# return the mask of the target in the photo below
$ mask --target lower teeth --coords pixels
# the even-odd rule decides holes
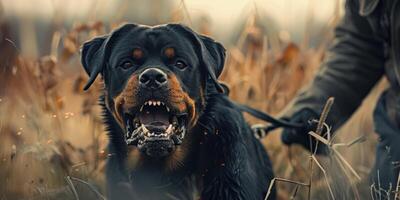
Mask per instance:
[[[185,133],[185,129],[183,126],[179,128],[177,127],[177,123],[171,124],[167,128],[164,133],[158,134],[151,132],[146,127],[144,124],[136,123],[134,124],[136,125],[135,130],[132,130],[132,126],[133,127],[131,122],[127,122],[127,124],[126,143],[129,145],[143,145],[144,143],[147,139],[156,138],[165,138],[172,139],[175,144],[177,145],[181,144]],[[172,132],[175,131],[175,133]]]

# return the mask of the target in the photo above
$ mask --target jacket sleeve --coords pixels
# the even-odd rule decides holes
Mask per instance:
[[[296,113],[304,109],[310,109],[319,115],[327,99],[332,96],[336,99],[329,115],[329,123],[335,129],[342,125],[352,114],[362,102],[365,97],[382,76],[384,72],[384,50],[383,42],[380,38],[373,34],[372,28],[365,17],[360,16],[358,11],[359,5],[354,1],[350,0],[346,2],[346,8],[345,15],[341,22],[335,29],[335,37],[333,45],[329,51],[326,59],[316,76],[309,86],[303,89],[299,95],[294,100],[291,106],[282,113],[285,118],[290,118]]]

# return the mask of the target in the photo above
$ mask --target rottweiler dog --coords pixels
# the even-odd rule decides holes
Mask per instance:
[[[109,137],[109,156],[106,169],[107,192],[110,200],[129,199],[180,199],[257,200],[264,199],[273,176],[270,160],[263,146],[253,135],[241,112],[227,96],[226,89],[217,79],[224,67],[225,49],[221,44],[208,37],[200,35],[183,25],[177,24],[170,24],[150,27],[136,24],[125,24],[109,34],[95,38],[83,44],[81,51],[81,63],[90,77],[84,89],[89,88],[100,73],[105,86],[101,100],[104,112],[104,118]],[[138,150],[135,165],[129,169],[127,163],[130,146]],[[273,189],[271,199],[276,197]]]

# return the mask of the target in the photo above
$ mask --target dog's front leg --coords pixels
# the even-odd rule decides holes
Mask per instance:
[[[129,178],[126,166],[126,158],[127,156],[126,147],[120,145],[125,145],[123,144],[117,145],[111,141],[108,148],[109,152],[106,168],[107,192],[108,199],[113,200],[130,200],[135,199],[134,196],[132,187],[129,181]]]
[[[239,144],[231,146],[234,149],[230,150],[224,149],[231,152],[226,152],[219,157],[214,157],[214,165],[206,169],[203,175],[203,190],[201,194],[201,200],[254,200],[256,193],[258,193],[256,189],[257,187],[251,179],[256,178],[249,174],[250,169],[246,165],[247,160],[242,153],[246,150]]]
[[[228,109],[223,111],[224,115],[219,115],[215,114],[215,116],[223,116],[212,119],[207,123],[210,124],[216,123],[211,133],[207,133],[202,146],[205,153],[203,157],[208,164],[202,173],[203,181],[203,189],[201,193],[201,200],[252,200],[259,199],[261,194],[255,180],[261,177],[255,177],[257,176],[251,162],[246,145],[245,129],[241,114]]]

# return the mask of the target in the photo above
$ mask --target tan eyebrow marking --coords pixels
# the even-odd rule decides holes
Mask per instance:
[[[143,51],[141,49],[137,48],[136,47],[133,51],[133,57],[136,59],[141,59],[143,56]]]
[[[170,47],[169,47],[164,50],[164,54],[167,58],[171,59],[171,58],[175,57],[175,52],[174,48]]]

